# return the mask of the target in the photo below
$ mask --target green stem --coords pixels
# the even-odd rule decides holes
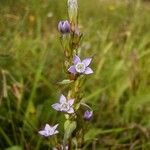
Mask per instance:
[[[70,137],[68,141],[68,150],[71,150],[72,148],[72,138]]]

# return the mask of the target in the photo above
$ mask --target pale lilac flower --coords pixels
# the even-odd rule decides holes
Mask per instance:
[[[83,118],[88,121],[89,120],[91,119],[93,115],[93,111],[86,110],[88,111],[85,111]]]
[[[92,74],[93,72],[93,70],[89,67],[88,67],[90,64],[92,60],[92,58],[85,58],[82,62],[80,59],[76,54],[73,59],[74,66],[73,64],[68,70],[70,73],[75,74],[79,73],[82,74]]]
[[[70,24],[67,20],[65,21],[60,21],[58,25],[58,28],[59,32],[62,32],[60,33],[65,34],[70,33],[71,29]]]
[[[74,99],[71,99],[67,101],[66,97],[63,95],[61,95],[59,102],[60,103],[56,103],[52,105],[53,108],[58,111],[65,112],[70,114],[74,113],[74,108],[73,110],[72,106],[74,102]]]
[[[43,136],[48,137],[56,134],[59,133],[56,129],[58,125],[57,123],[55,126],[51,126],[48,124],[46,124],[44,129],[39,131],[38,133]]]

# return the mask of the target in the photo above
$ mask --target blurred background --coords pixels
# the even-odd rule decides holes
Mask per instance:
[[[80,47],[83,58],[94,55],[94,59],[91,67],[94,71],[93,75],[87,77],[85,84],[82,88],[84,97],[87,103],[93,108],[94,116],[89,125],[85,138],[85,143],[83,150],[150,150],[150,14],[150,0],[79,0],[79,23],[81,31],[85,34]],[[67,13],[66,0],[0,0],[0,150],[44,150],[48,149],[48,140],[41,138],[38,134],[38,130],[42,128],[45,123],[54,124],[63,121],[64,117],[52,109],[50,105],[58,100],[60,93],[65,91],[65,87],[59,86],[56,82],[61,81],[65,78],[65,74],[63,70],[63,62],[64,56],[59,39],[60,35],[57,30],[58,21],[67,19]],[[63,124],[59,125],[60,136],[63,136]]]

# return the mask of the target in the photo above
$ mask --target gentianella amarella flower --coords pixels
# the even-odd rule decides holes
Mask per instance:
[[[82,74],[92,74],[93,72],[93,70],[89,67],[88,67],[90,64],[92,60],[92,58],[85,58],[82,62],[81,60],[76,54],[73,59],[73,64],[75,64],[71,66],[68,70],[70,73],[75,74],[79,73]]]
[[[48,137],[56,134],[59,133],[56,129],[58,125],[57,123],[55,126],[51,126],[48,124],[46,124],[44,129],[39,131],[38,133],[43,136]]]
[[[65,96],[62,94],[60,97],[59,103],[56,103],[52,105],[53,108],[58,111],[65,112],[70,114],[74,113],[74,108],[73,110],[72,106],[74,102],[74,99],[67,100]]]

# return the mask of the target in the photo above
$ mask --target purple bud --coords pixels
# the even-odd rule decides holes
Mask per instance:
[[[65,34],[70,33],[71,29],[70,27],[70,23],[66,20],[67,21],[60,21],[58,25],[58,29],[60,33],[61,32],[63,34]]]
[[[87,111],[89,110],[85,111],[83,118],[88,121],[92,118],[93,114],[93,111]]]

